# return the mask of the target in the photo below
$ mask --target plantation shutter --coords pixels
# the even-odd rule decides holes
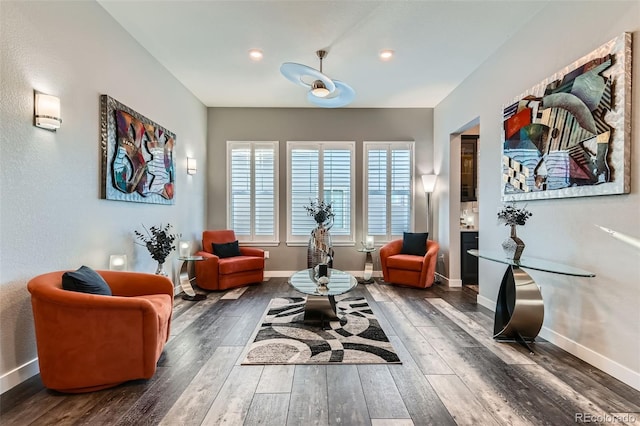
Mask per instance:
[[[405,232],[411,231],[411,199],[412,175],[411,152],[407,149],[391,149],[391,182],[391,203],[391,236],[397,236],[401,235]]]
[[[315,226],[315,222],[312,217],[308,216],[304,206],[309,205],[310,201],[319,197],[319,160],[320,152],[318,148],[292,148],[290,156],[291,208],[290,214],[291,226],[291,234],[295,236],[308,236],[310,232]]]
[[[243,144],[233,148],[231,152],[231,170],[230,174],[231,180],[230,209],[229,215],[230,219],[230,229],[233,229],[238,237],[251,235],[251,176],[251,166],[252,154],[250,145]]]
[[[255,165],[254,176],[255,187],[254,210],[254,235],[261,236],[275,237],[275,205],[276,201],[275,192],[275,148],[262,145],[257,145],[255,149]]]
[[[368,167],[367,190],[367,215],[368,219],[367,224],[367,235],[387,237],[387,149],[373,149],[368,151],[367,156]]]
[[[346,149],[324,149],[324,173],[323,186],[324,200],[332,205],[332,210],[334,214],[334,223],[331,232],[334,235],[350,235],[351,231],[351,168],[352,158],[350,150]]]
[[[410,231],[412,226],[413,196],[412,192],[413,174],[413,143],[380,143],[364,142],[366,177],[365,181],[366,211],[366,231],[368,235],[383,237],[387,241],[402,236],[403,232]]]
[[[353,220],[354,190],[354,176],[355,142],[288,142],[289,168],[288,178],[290,199],[289,210],[289,227],[288,242],[296,244],[308,241],[311,230],[315,228],[316,224],[312,217],[308,215],[304,206],[309,206],[312,201],[318,199],[331,204],[334,215],[334,224],[331,230],[333,243],[354,244]]]
[[[228,228],[234,230],[240,242],[276,242],[277,235],[277,142],[228,142]]]

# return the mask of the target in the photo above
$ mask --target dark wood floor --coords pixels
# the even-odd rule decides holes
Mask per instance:
[[[640,393],[619,381],[540,339],[535,344],[535,356],[517,344],[497,343],[491,337],[492,317],[475,303],[475,294],[471,288],[453,289],[438,285],[424,291],[380,284],[360,285],[355,291],[367,299],[400,356],[403,365],[354,365],[240,366],[245,348],[272,297],[296,294],[282,278],[273,278],[267,282],[243,290],[210,294],[207,300],[193,303],[176,298],[172,334],[152,379],[131,382],[112,389],[87,394],[67,395],[44,389],[38,375],[0,396],[0,424],[5,425],[285,425],[504,425],[568,425],[576,423],[576,417],[607,420],[624,418],[621,413],[635,413],[635,424],[640,424]]]

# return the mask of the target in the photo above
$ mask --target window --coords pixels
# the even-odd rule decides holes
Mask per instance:
[[[316,225],[312,217],[308,216],[304,206],[309,204],[313,199],[321,199],[332,204],[332,209],[335,215],[333,227],[331,229],[332,241],[334,245],[353,245],[355,238],[354,233],[355,193],[354,189],[355,179],[355,142],[293,142],[289,141],[287,145],[288,179],[288,227],[287,244],[293,245],[306,244],[311,231]]]
[[[246,245],[278,245],[278,210],[277,206],[278,196],[278,142],[240,142],[228,141],[227,146],[227,210],[227,225],[229,229],[233,229],[239,241]]]
[[[364,168],[364,206],[365,218],[364,223],[365,235],[376,236],[378,241],[389,241],[396,238],[402,237],[403,232],[412,230],[413,224],[413,162],[414,142],[363,142]]]

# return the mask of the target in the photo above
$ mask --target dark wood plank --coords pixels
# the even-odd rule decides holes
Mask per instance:
[[[327,378],[327,365],[297,365],[295,369],[291,396],[289,405],[287,423],[288,426],[310,425],[327,425],[329,420],[328,409]]]
[[[399,355],[404,364],[400,365],[392,365],[388,366],[397,388],[412,419],[415,424],[424,425],[455,425],[455,421],[425,377],[420,370],[418,366],[413,360],[411,356],[398,337],[392,337],[391,340]]]
[[[286,393],[256,393],[253,398],[249,411],[244,422],[247,426],[253,425],[270,426],[281,426],[286,424],[290,394]]]
[[[330,408],[328,412],[329,422],[330,425],[361,425],[365,426],[371,424],[370,418],[359,376],[356,365],[337,365],[327,369],[328,408]]]
[[[372,419],[389,419],[410,418],[401,396],[386,365],[358,365],[357,367],[369,412]]]

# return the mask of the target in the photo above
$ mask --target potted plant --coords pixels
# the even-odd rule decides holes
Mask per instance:
[[[524,226],[526,222],[533,214],[526,209],[526,206],[521,208],[516,207],[515,203],[509,203],[511,204],[504,205],[498,212],[497,216],[500,223],[504,223],[505,226],[510,226],[510,237],[505,240],[502,244],[503,249],[509,258],[517,262],[520,258],[525,246],[524,242],[517,236],[517,226]]]
[[[169,255],[175,248],[175,240],[181,235],[176,233],[170,233],[172,225],[167,223],[164,227],[162,224],[159,226],[152,226],[148,229],[142,224],[145,233],[134,231],[138,240],[142,241],[142,243],[136,242],[136,244],[146,247],[152,258],[158,262],[158,266],[155,273],[159,275],[167,275],[164,270],[164,262]]]

